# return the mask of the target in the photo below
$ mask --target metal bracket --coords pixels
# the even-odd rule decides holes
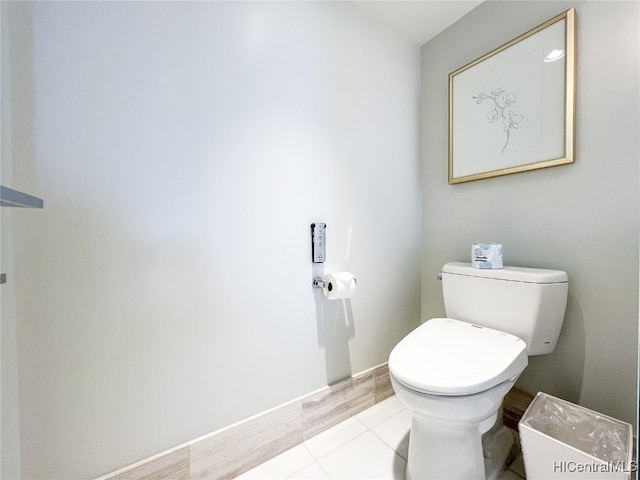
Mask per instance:
[[[312,284],[314,288],[326,288],[330,291],[332,290],[332,286],[330,282],[326,282],[320,277],[315,277],[313,278],[313,282]]]

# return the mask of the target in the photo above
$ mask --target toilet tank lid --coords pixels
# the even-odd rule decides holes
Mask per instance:
[[[501,269],[480,269],[472,267],[470,263],[450,262],[443,266],[442,272],[445,273],[470,276],[483,278],[532,283],[543,284],[564,283],[568,282],[568,275],[565,271],[522,267],[506,266]]]

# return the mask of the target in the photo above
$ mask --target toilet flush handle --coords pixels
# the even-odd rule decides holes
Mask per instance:
[[[436,277],[438,280],[442,280],[442,272],[438,272],[436,276]]]

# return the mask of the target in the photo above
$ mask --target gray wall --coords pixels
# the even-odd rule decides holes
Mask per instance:
[[[567,315],[555,353],[533,358],[517,385],[530,392],[545,391],[635,424],[638,314],[638,224],[639,94],[638,2],[491,2],[485,2],[422,48],[421,156],[423,203],[422,320],[444,314],[440,285],[434,277],[445,261],[469,261],[471,242],[494,241],[504,244],[505,264],[567,270],[570,283]],[[574,5],[577,13],[577,119],[575,164],[455,185],[447,185],[447,162],[448,74]]]
[[[86,478],[104,474],[384,362],[395,343],[420,322],[420,198],[417,147],[419,47],[386,30],[352,3],[336,2],[3,2],[11,49],[1,62],[10,64],[11,108],[3,109],[3,124],[12,127],[3,138],[3,162],[12,163],[14,185],[45,198],[43,211],[11,213],[3,240],[3,255],[13,249],[12,295],[3,296],[3,399],[15,399],[15,373],[5,381],[5,352],[14,369],[17,340],[22,474],[24,478]],[[358,275],[358,289],[351,301],[328,302],[310,286],[314,275],[347,269]],[[313,266],[311,261],[310,222],[327,222],[327,263]]]

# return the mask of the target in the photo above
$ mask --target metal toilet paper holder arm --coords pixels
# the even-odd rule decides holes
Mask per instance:
[[[313,280],[312,284],[314,288],[327,288],[330,293],[333,289],[333,286],[331,282],[324,281],[321,277],[317,276],[312,279]],[[355,277],[353,280],[356,285],[357,281]]]
[[[320,277],[315,277],[313,278],[313,282],[312,284],[314,288],[327,288],[330,292],[333,288],[331,282],[327,282],[325,281]]]

